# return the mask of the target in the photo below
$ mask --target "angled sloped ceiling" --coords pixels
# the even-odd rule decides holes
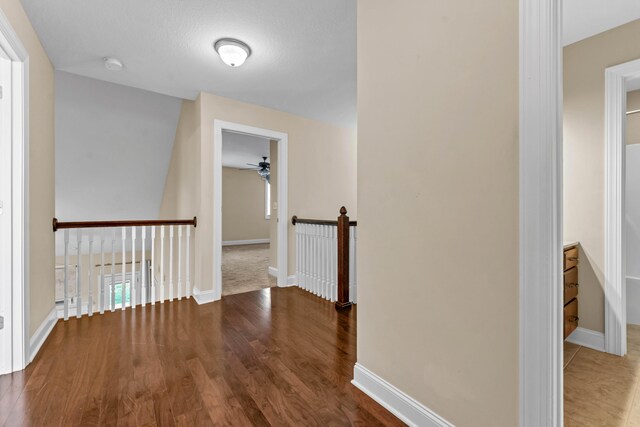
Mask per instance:
[[[140,219],[153,219],[158,217],[181,105],[181,99],[57,71],[56,76],[56,216],[61,221]]]

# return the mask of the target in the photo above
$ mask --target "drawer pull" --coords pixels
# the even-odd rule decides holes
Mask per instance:
[[[571,283],[566,286],[569,288],[578,288],[579,286],[579,284],[577,283]]]
[[[577,316],[570,316],[568,320],[571,322],[577,323],[579,321],[579,317]]]
[[[567,260],[572,261],[578,261],[578,257],[568,257]]]

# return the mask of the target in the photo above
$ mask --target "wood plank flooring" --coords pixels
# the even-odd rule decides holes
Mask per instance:
[[[565,358],[571,357],[564,369],[564,391],[565,427],[592,427],[609,426],[613,427],[632,426],[640,426],[640,326],[628,325],[628,355],[621,357],[573,345],[565,347]]]
[[[25,371],[0,377],[0,425],[60,426],[121,425],[206,426],[210,425],[279,426],[403,425],[398,419],[350,384],[356,356],[356,310],[338,313],[331,304],[296,288],[270,289],[225,297],[222,301],[199,306],[191,299],[63,322],[59,321],[33,363]]]

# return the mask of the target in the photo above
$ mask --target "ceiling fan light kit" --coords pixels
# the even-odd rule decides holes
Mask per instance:
[[[270,183],[270,164],[267,160],[267,156],[262,156],[263,161],[257,164],[253,164],[247,163],[248,166],[252,166],[251,168],[241,169],[242,170],[255,170],[261,178],[265,180]]]

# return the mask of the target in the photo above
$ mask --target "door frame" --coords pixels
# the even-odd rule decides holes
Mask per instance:
[[[562,61],[562,0],[520,0],[519,45],[519,120],[520,266],[519,273],[520,307],[519,354],[520,426],[562,426],[563,422],[562,321]]]
[[[11,141],[11,195],[8,208],[5,200],[5,213],[11,216],[12,236],[10,240],[9,260],[3,258],[2,262],[8,262],[11,267],[11,306],[10,321],[12,337],[11,342],[10,367],[11,371],[17,371],[25,368],[29,360],[29,282],[28,278],[29,264],[29,232],[27,226],[29,219],[28,190],[29,186],[28,179],[29,128],[28,124],[29,98],[28,84],[29,68],[29,58],[26,50],[2,10],[0,10],[0,48],[11,60],[11,81],[12,124]]]
[[[605,320],[605,351],[623,357],[627,352],[626,313],[626,221],[625,217],[626,207],[625,195],[626,187],[626,147],[625,134],[626,124],[627,80],[640,75],[640,59],[605,68],[605,259],[604,270]]]
[[[277,237],[278,241],[277,258],[278,273],[277,278],[277,286],[282,287],[288,286],[288,172],[288,134],[281,132],[254,127],[242,124],[218,120],[214,120],[213,173],[213,198],[214,202],[213,235],[214,300],[220,300],[222,293],[222,130],[241,134],[268,138],[277,141],[278,153],[278,174],[277,191],[278,199],[277,220]]]

